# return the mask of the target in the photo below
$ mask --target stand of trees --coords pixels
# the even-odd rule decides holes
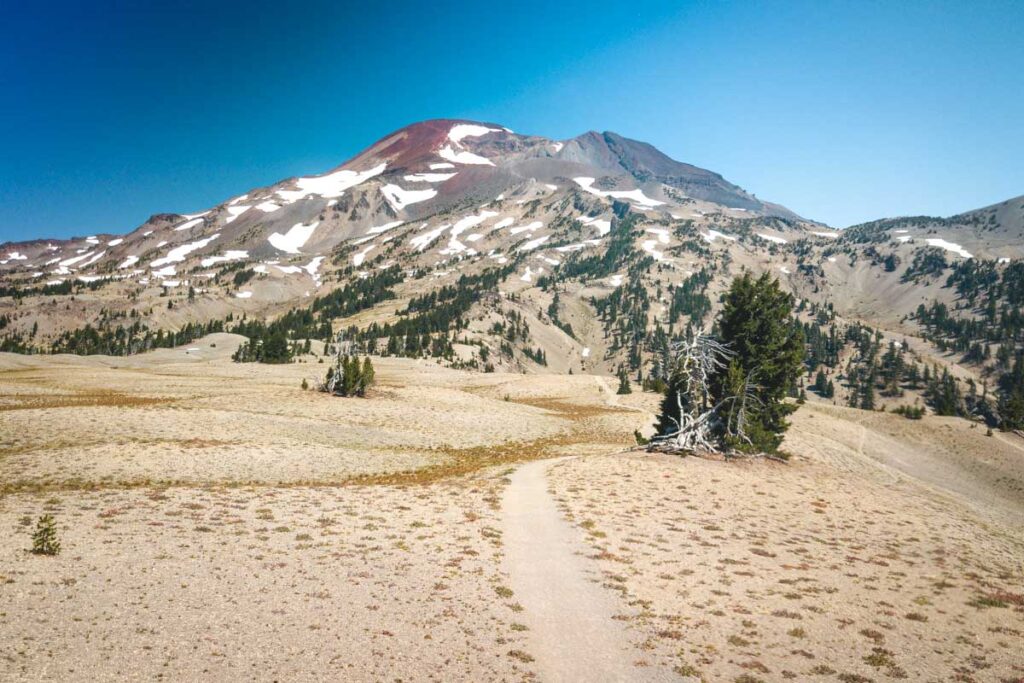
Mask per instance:
[[[367,355],[361,362],[358,356],[345,354],[339,351],[334,364],[328,368],[325,378],[319,385],[319,390],[335,396],[348,397],[365,397],[369,388],[373,385],[375,378],[375,371],[371,359]]]
[[[231,357],[236,362],[257,362],[269,364],[283,364],[291,361],[293,353],[291,346],[283,329],[279,328],[267,333],[265,336],[253,337],[244,342]]]

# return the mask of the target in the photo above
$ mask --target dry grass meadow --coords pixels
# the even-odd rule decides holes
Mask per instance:
[[[0,356],[0,680],[261,680],[444,681],[548,680],[531,652],[527,617],[503,566],[502,496],[519,462],[551,457],[547,485],[586,552],[592,578],[614,597],[640,659],[654,660],[680,676],[707,681],[1021,681],[1024,677],[1024,442],[1011,434],[989,437],[963,420],[920,420],[808,404],[797,413],[786,443],[791,462],[724,462],[629,452],[634,430],[648,428],[656,396],[612,396],[613,381],[595,377],[463,373],[404,359],[376,361],[379,384],[369,399],[334,399],[299,387],[326,368],[313,358],[288,366],[236,365],[228,359],[238,339],[218,334],[189,346],[125,359]],[[30,554],[32,527],[44,512],[55,516],[63,551],[53,558]]]

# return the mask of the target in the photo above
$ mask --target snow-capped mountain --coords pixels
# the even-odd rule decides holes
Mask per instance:
[[[496,124],[457,120],[433,120],[411,125],[384,137],[347,162],[320,175],[287,179],[266,187],[250,189],[200,212],[157,214],[127,235],[100,234],[66,240],[38,240],[0,245],[0,314],[7,316],[7,334],[32,329],[41,348],[61,332],[127,315],[143,316],[150,328],[169,329],[238,314],[269,318],[396,265],[405,276],[391,286],[391,301],[337,324],[385,323],[401,313],[401,302],[436,291],[464,276],[504,267],[497,288],[531,316],[532,340],[551,353],[553,370],[597,355],[613,364],[621,351],[605,323],[599,331],[597,300],[625,286],[642,299],[648,327],[673,326],[681,316],[673,292],[698,273],[711,300],[740,269],[774,272],[801,299],[830,303],[855,318],[896,324],[925,298],[949,299],[938,279],[903,278],[921,252],[931,250],[953,261],[974,258],[1005,262],[1023,257],[1024,198],[949,219],[891,219],[841,231],[804,219],[785,207],[762,201],[713,172],[672,160],[650,145],[610,133],[590,132],[565,141],[520,134]],[[478,319],[492,325],[505,314],[480,310]]]
[[[649,145],[608,133],[588,133],[564,142],[516,134],[498,125],[448,120],[434,120],[408,126],[382,139],[344,164],[321,175],[288,179],[267,187],[251,189],[207,210],[189,214],[157,214],[128,235],[99,234],[71,240],[37,240],[0,246],[0,268],[41,271],[47,280],[105,274],[142,279],[177,280],[182,264],[223,262],[241,259],[283,260],[300,254],[323,255],[341,243],[382,234],[407,223],[486,202],[504,202],[514,206],[558,196],[579,195],[630,202],[640,209],[668,215],[722,209],[754,215],[799,218],[787,209],[761,201],[712,172],[672,160]]]

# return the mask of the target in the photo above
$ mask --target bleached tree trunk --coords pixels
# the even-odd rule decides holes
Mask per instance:
[[[718,437],[719,428],[724,422],[724,432],[733,438],[749,441],[744,432],[748,411],[757,398],[749,375],[736,395],[725,396],[715,402],[712,392],[712,378],[727,368],[735,353],[724,344],[706,335],[698,334],[691,341],[674,343],[671,348],[674,365],[675,400],[679,413],[678,419],[669,416],[675,424],[676,430],[652,438],[650,450],[673,452],[703,452],[720,453],[722,446]]]
[[[337,388],[342,383],[343,377],[343,360],[347,354],[349,343],[344,340],[344,333],[339,331],[335,345],[336,349],[333,370],[330,377],[318,382],[318,391],[329,393],[333,395],[338,393]]]

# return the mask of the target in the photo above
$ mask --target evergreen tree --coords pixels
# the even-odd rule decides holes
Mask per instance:
[[[32,536],[33,542],[32,552],[36,554],[47,555],[56,555],[60,553],[61,545],[57,536],[56,524],[52,515],[47,514],[40,517]]]
[[[827,386],[827,380],[823,371],[819,369],[816,375],[813,390],[821,396],[826,396]]]
[[[625,367],[620,367],[618,373],[619,385],[617,391],[619,395],[631,394],[632,392],[628,375]]]
[[[1002,375],[999,380],[998,387],[999,391],[998,406],[1000,425],[1003,429],[1024,429],[1024,357],[1018,353],[1013,363],[1012,370]]]
[[[770,452],[775,452],[782,440],[782,434],[788,427],[785,417],[795,410],[796,406],[784,402],[802,371],[805,352],[803,330],[791,317],[793,297],[781,289],[778,281],[765,274],[755,280],[748,272],[734,280],[726,297],[718,326],[721,339],[735,355],[730,363],[730,368],[711,389],[716,403],[735,393],[736,387],[724,380],[738,377],[749,378],[754,401],[747,404],[747,420],[745,431],[751,443],[730,443],[735,447]]]
[[[360,373],[357,392],[359,396],[365,396],[367,390],[373,383],[375,379],[375,371],[369,356],[365,357]]]
[[[875,410],[875,380],[874,369],[871,368],[860,384],[859,407],[864,410]]]
[[[656,434],[662,435],[671,433],[678,428],[677,422],[680,417],[679,403],[682,402],[684,410],[689,411],[690,406],[688,404],[690,397],[683,376],[678,372],[671,372],[666,389],[660,405],[658,421],[656,425]]]
[[[283,330],[277,330],[265,339],[258,355],[258,360],[264,363],[277,364],[289,362],[291,356],[287,338]]]
[[[333,366],[328,368],[324,382],[319,387],[321,391],[344,397],[355,396],[364,397],[375,379],[375,371],[369,357],[365,357],[361,363],[357,356],[343,355],[339,354]]]
[[[949,373],[948,369],[944,369],[940,380],[937,372],[933,374],[933,380],[926,393],[929,402],[937,415],[953,416],[961,414],[961,396],[955,378]]]
[[[346,396],[350,396],[357,393],[359,382],[359,363],[357,358],[346,356],[342,362],[342,393]]]

